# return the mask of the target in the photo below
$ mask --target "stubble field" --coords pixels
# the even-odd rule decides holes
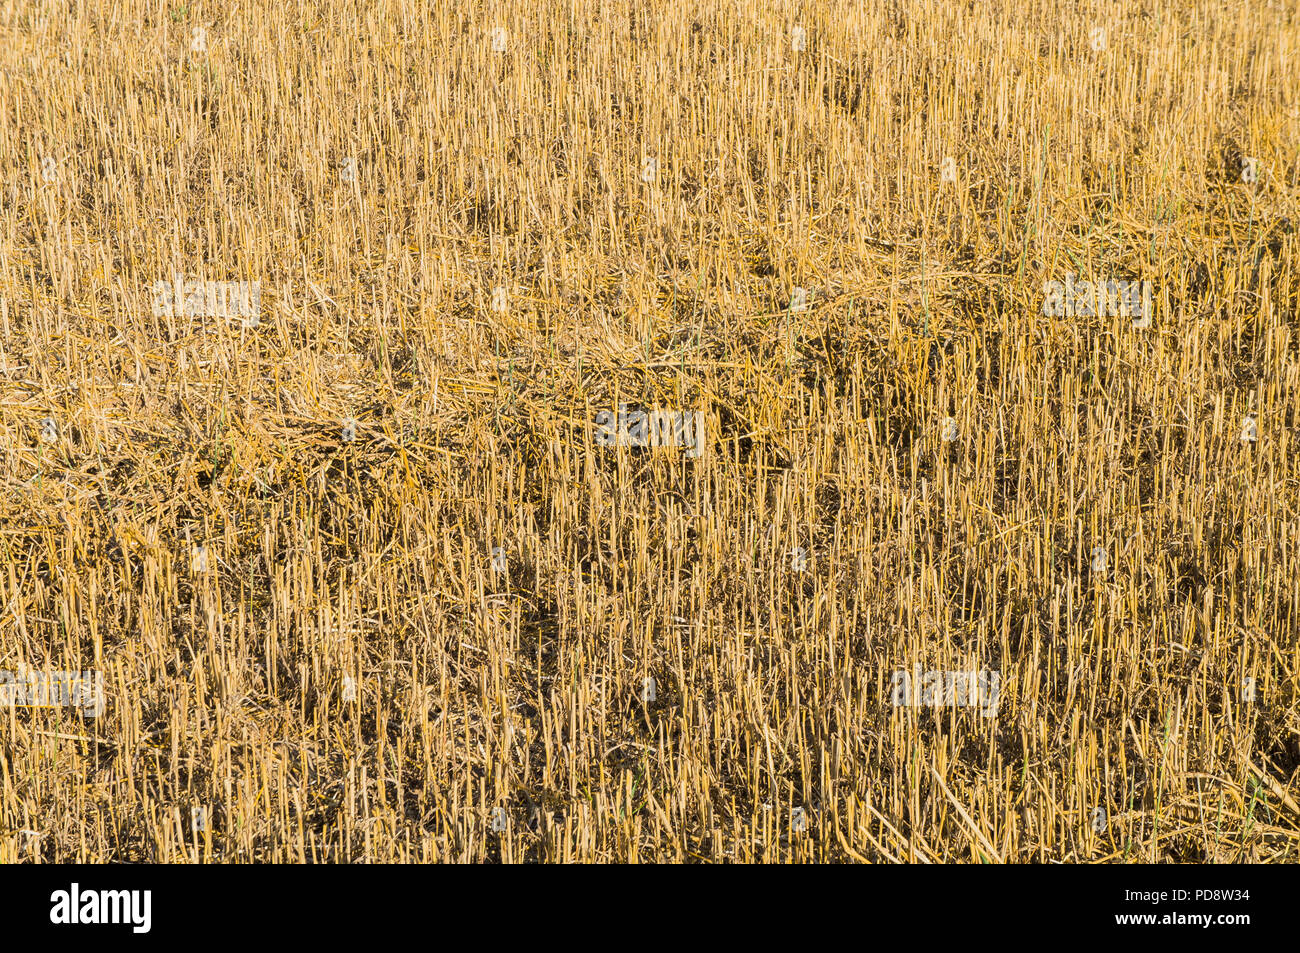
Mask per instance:
[[[1296,217],[1300,180],[1300,20],[1293,2],[846,2],[338,0],[214,3],[0,0],[0,671],[100,671],[104,711],[0,706],[0,862],[1295,862],[1300,859],[1300,361]],[[597,416],[620,408],[703,412],[702,448],[607,446]],[[1048,282],[1149,282],[1152,320],[1111,313],[1043,314]],[[160,282],[257,282],[256,318],[213,315],[208,298],[159,307]],[[982,672],[980,706],[930,695],[926,672]]]

